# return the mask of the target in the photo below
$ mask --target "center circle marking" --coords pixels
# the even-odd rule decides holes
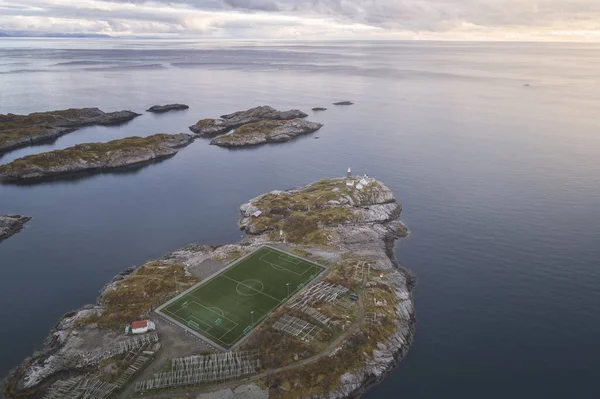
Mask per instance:
[[[262,292],[264,288],[264,286],[262,282],[258,280],[254,280],[250,279],[251,280],[245,280],[239,283],[236,288],[237,293],[243,296],[254,296]]]

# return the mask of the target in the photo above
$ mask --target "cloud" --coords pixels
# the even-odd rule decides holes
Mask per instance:
[[[241,9],[259,11],[266,11],[271,12],[280,11],[279,7],[274,1],[268,0],[224,0],[224,3],[235,9]]]
[[[391,38],[458,39],[560,39],[600,40],[600,1],[596,0],[0,0],[0,30],[28,30],[49,32],[70,31],[105,33],[116,35],[143,34],[246,38]]]

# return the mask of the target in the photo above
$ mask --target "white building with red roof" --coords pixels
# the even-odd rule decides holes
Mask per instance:
[[[155,324],[152,321],[148,320],[145,320],[141,321],[136,321],[132,323],[131,324],[131,333],[134,334],[141,334],[146,333],[150,331],[154,331],[156,328]]]

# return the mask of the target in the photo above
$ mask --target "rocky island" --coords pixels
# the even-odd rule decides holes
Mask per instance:
[[[0,152],[30,145],[35,143],[53,139],[65,134],[75,131],[84,126],[99,125],[114,125],[124,123],[140,115],[131,111],[123,111],[106,113],[97,108],[84,108],[82,109],[71,109],[36,113],[32,113],[28,115],[0,114]]]
[[[95,143],[81,144],[60,150],[31,155],[17,159],[5,165],[0,165],[0,182],[14,182],[67,174],[84,171],[105,170],[147,163],[175,155],[178,149],[189,145],[194,139],[192,135],[180,133],[182,134],[157,134],[145,138],[139,137],[131,137],[112,141],[105,143]]]
[[[333,105],[340,106],[346,106],[353,105],[354,103],[350,101],[340,101],[342,102],[337,102],[333,103]]]
[[[267,143],[283,142],[288,141],[297,136],[312,133],[320,129],[323,125],[319,123],[312,122],[302,119],[293,119],[291,120],[269,120],[253,123],[246,124],[236,129],[233,133],[220,136],[210,142],[212,145],[216,145],[224,147],[244,147],[257,145]]]
[[[264,194],[241,206],[241,227],[247,234],[240,243],[221,246],[190,245],[140,267],[126,270],[103,289],[97,303],[66,314],[51,332],[43,349],[17,367],[6,380],[4,390],[7,399],[80,397],[113,398],[144,397],[177,398],[204,393],[208,396],[227,397],[250,392],[253,398],[343,398],[357,395],[386,375],[407,352],[412,342],[415,321],[412,294],[414,277],[396,263],[393,248],[397,238],[408,236],[408,229],[398,220],[403,209],[383,182],[363,176],[323,180],[295,189]],[[265,244],[318,263],[326,269],[322,275],[281,306],[250,333],[237,351],[222,353],[153,312],[157,306],[251,252]],[[153,320],[157,331],[133,336],[123,335],[122,325],[144,318]],[[297,329],[280,327],[283,318],[310,327],[311,339],[299,338]],[[227,359],[242,359],[243,368],[234,365]]]
[[[316,108],[312,108],[312,111],[318,112],[321,111],[326,111],[327,109],[328,108],[320,107],[314,107]]]
[[[205,119],[201,120],[194,125],[189,127],[191,131],[200,136],[213,136],[226,133],[231,130],[249,123],[254,123],[267,120],[288,120],[308,117],[308,115],[298,110],[280,111],[268,106],[260,106],[245,111],[241,111],[226,115],[222,115],[220,119]]]
[[[155,105],[148,109],[147,112],[156,113],[164,113],[172,111],[189,109],[189,106],[184,104],[169,104],[165,105]]]
[[[31,220],[31,217],[29,217],[18,215],[0,215],[0,241],[1,241],[21,231],[24,226],[27,222]]]

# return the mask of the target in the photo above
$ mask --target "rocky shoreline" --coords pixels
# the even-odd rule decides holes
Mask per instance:
[[[302,119],[294,119],[292,120],[270,120],[247,124],[240,127],[230,134],[219,136],[211,141],[211,145],[215,145],[223,147],[242,147],[253,146],[267,143],[286,142],[298,136],[315,132],[320,129],[323,125]]]
[[[57,150],[23,157],[4,165],[0,165],[0,182],[13,182],[37,180],[47,177],[70,174],[85,171],[101,171],[148,163],[175,155],[179,149],[188,145],[195,139],[192,135],[180,133],[182,134],[158,134],[144,138],[138,137],[132,137],[111,141],[107,143],[91,143],[78,145],[61,150]]]
[[[35,143],[54,139],[65,134],[73,132],[85,126],[100,125],[118,125],[129,121],[141,115],[131,111],[122,111],[106,113],[97,108],[83,108],[81,109],[72,109],[44,112],[32,113],[28,115],[0,114],[0,152],[31,145]]]
[[[201,120],[194,125],[188,128],[196,134],[203,137],[213,136],[226,133],[231,130],[247,124],[270,120],[289,120],[308,117],[308,115],[298,110],[280,111],[268,106],[260,106],[245,111],[241,111],[230,114],[223,115],[218,119],[205,119]]]
[[[360,306],[370,318],[368,323],[359,312],[350,328],[331,353],[322,353],[295,367],[296,358],[277,365],[268,354],[262,353],[265,370],[253,378],[265,394],[273,398],[336,398],[353,397],[384,377],[407,352],[412,342],[415,321],[412,290],[416,279],[396,262],[393,249],[397,239],[408,235],[408,230],[399,220],[403,208],[383,183],[364,176],[319,181],[297,189],[266,193],[240,206],[240,227],[248,234],[239,244],[220,246],[191,245],[176,251],[157,261],[152,261],[136,269],[129,269],[104,288],[96,305],[90,305],[65,315],[51,332],[42,350],[26,360],[12,372],[5,383],[6,399],[41,398],[56,381],[68,378],[86,378],[107,381],[109,358],[102,354],[127,339],[118,327],[126,320],[152,316],[151,309],[176,294],[174,288],[183,289],[206,277],[233,260],[265,244],[277,246],[329,266],[325,281],[352,286],[361,293]],[[196,344],[185,344],[186,336],[180,336],[175,340],[181,347],[171,347],[168,339],[174,332],[159,324],[158,332],[163,344],[161,350],[165,358],[197,354]],[[260,337],[270,328],[268,323],[253,333],[242,349],[262,351],[265,345],[288,345],[276,338],[263,342]],[[174,391],[172,396],[163,391],[161,397],[181,397],[183,393],[198,393],[207,388],[200,386]],[[356,269],[368,263],[370,272],[358,284],[355,277]],[[256,386],[239,381],[237,390],[257,390]],[[233,383],[228,383],[221,392],[229,392]],[[218,385],[208,388],[213,394],[220,389]],[[314,350],[302,343],[306,351]],[[156,286],[156,277],[163,282]],[[324,374],[325,378],[312,378]],[[145,397],[153,397],[147,391]],[[165,365],[155,364],[158,369]]]
[[[0,215],[0,241],[4,240],[21,231],[26,223],[30,221],[33,218],[29,217],[20,215]]]

